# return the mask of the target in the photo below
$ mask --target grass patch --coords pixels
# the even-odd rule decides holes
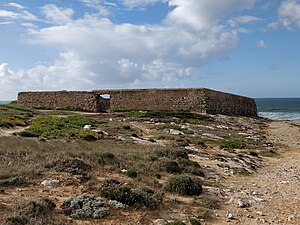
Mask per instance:
[[[0,105],[0,127],[9,128],[17,126],[27,126],[29,123],[29,121],[34,114],[36,114],[36,112],[32,110],[27,108],[23,108],[19,106],[15,105]]]
[[[63,137],[78,138],[82,138],[89,141],[98,139],[102,136],[96,132],[85,129],[83,129],[83,126],[88,124],[94,126],[101,124],[102,122],[94,119],[81,116],[74,115],[74,116],[59,117],[53,116],[43,117],[37,118],[32,120],[30,126],[26,131],[38,136],[47,137]]]
[[[242,149],[246,147],[246,145],[244,141],[242,140],[225,140],[221,142],[220,147],[222,149]]]

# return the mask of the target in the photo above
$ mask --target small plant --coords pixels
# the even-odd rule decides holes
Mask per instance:
[[[104,153],[97,155],[97,160],[99,165],[104,166],[108,165],[110,166],[114,165],[112,166],[117,166],[119,165],[119,161],[118,160],[114,154],[109,152],[104,152]]]
[[[139,207],[144,206],[151,209],[157,209],[160,205],[162,202],[162,195],[159,193],[150,193],[145,191],[135,191],[130,188],[131,187],[123,186],[119,186],[117,185],[113,187],[104,187],[101,191],[101,196],[108,199],[118,201],[129,206],[134,206]]]
[[[244,141],[240,140],[225,140],[220,144],[220,148],[223,149],[242,149],[246,147],[246,145]]]
[[[23,178],[19,177],[8,177],[10,178],[0,179],[0,186],[19,186],[24,184],[25,182]]]
[[[204,177],[205,175],[201,167],[198,163],[185,158],[178,158],[178,160],[177,161],[180,166],[184,172],[199,176]]]
[[[43,198],[36,200],[26,201],[19,205],[18,207],[18,211],[19,215],[25,216],[31,218],[48,215],[51,212],[55,209],[56,205],[53,201],[47,198]]]
[[[7,220],[8,224],[17,225],[26,225],[28,222],[28,218],[24,216],[14,216],[7,218]]]
[[[181,169],[176,161],[166,161],[164,162],[163,162],[162,166],[163,170],[167,172],[172,174],[181,173],[182,171],[182,169]]]
[[[95,219],[102,218],[107,215],[108,209],[105,205],[101,198],[91,195],[83,194],[85,195],[76,196],[71,198],[64,201],[61,207],[64,211],[64,214],[72,218],[79,219],[86,219],[93,218]]]
[[[253,151],[250,151],[249,154],[250,156],[259,157],[258,153]]]
[[[126,174],[128,174],[126,175],[131,178],[135,178],[139,175],[138,174],[136,171],[132,170],[128,170]]]
[[[161,179],[162,176],[160,175],[162,174],[156,173],[155,176],[157,179]]]
[[[122,129],[127,130],[131,130],[131,127],[128,125],[124,125],[122,128]]]
[[[23,131],[22,131],[18,133],[19,136],[24,137],[39,137],[39,135],[31,132],[29,131],[25,131],[27,130]]]
[[[202,184],[200,180],[187,176],[178,176],[180,177],[171,178],[168,182],[166,188],[169,191],[178,193],[184,195],[192,196],[196,195],[200,195],[202,192]]]
[[[95,141],[99,139],[94,135],[90,134],[89,134],[87,134],[83,136],[82,139],[86,141]]]
[[[201,225],[201,224],[197,219],[193,218],[189,218],[189,221],[191,225]]]

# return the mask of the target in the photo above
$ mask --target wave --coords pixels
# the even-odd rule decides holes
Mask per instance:
[[[300,120],[300,112],[260,112],[257,114],[261,117],[268,118],[274,120]]]

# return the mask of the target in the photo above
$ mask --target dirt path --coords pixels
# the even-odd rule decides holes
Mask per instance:
[[[258,170],[258,173],[249,177],[235,177],[229,180],[227,185],[229,188],[225,190],[228,199],[228,203],[225,207],[225,211],[220,216],[223,221],[218,224],[300,224],[300,121],[296,122],[286,121],[277,121],[271,123],[267,129],[267,137],[274,143],[280,145],[280,149],[281,157],[277,158],[266,158],[267,166]]]

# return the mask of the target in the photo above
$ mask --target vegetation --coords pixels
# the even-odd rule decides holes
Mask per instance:
[[[0,186],[19,186],[24,184],[25,182],[23,178],[19,177],[7,177],[9,178],[0,179]]]
[[[196,195],[200,195],[202,192],[202,184],[200,180],[187,176],[177,176],[179,177],[171,178],[168,182],[166,188],[169,191],[178,193],[184,195],[192,196]]]
[[[108,199],[118,201],[129,206],[141,207],[144,206],[151,209],[156,209],[161,205],[163,198],[162,199],[162,194],[154,192],[146,191],[149,189],[144,189],[141,191],[136,191],[127,186],[123,186],[115,185],[116,186],[104,187],[101,191],[101,196]]]
[[[101,121],[86,117],[82,116],[72,115],[73,116],[60,117],[54,116],[42,117],[31,120],[30,127],[25,131],[38,136],[47,137],[61,137],[78,138],[82,138],[89,141],[96,140],[102,136],[96,133],[96,132],[85,129],[83,129],[83,126],[88,124],[94,126],[98,125],[102,123]]]
[[[15,105],[0,105],[0,127],[9,128],[17,126],[27,126],[29,123],[29,121],[34,114],[35,112],[32,110],[25,108],[20,107]]]
[[[246,143],[242,140],[225,140],[221,142],[220,147],[220,148],[225,149],[242,149],[246,147]]]

